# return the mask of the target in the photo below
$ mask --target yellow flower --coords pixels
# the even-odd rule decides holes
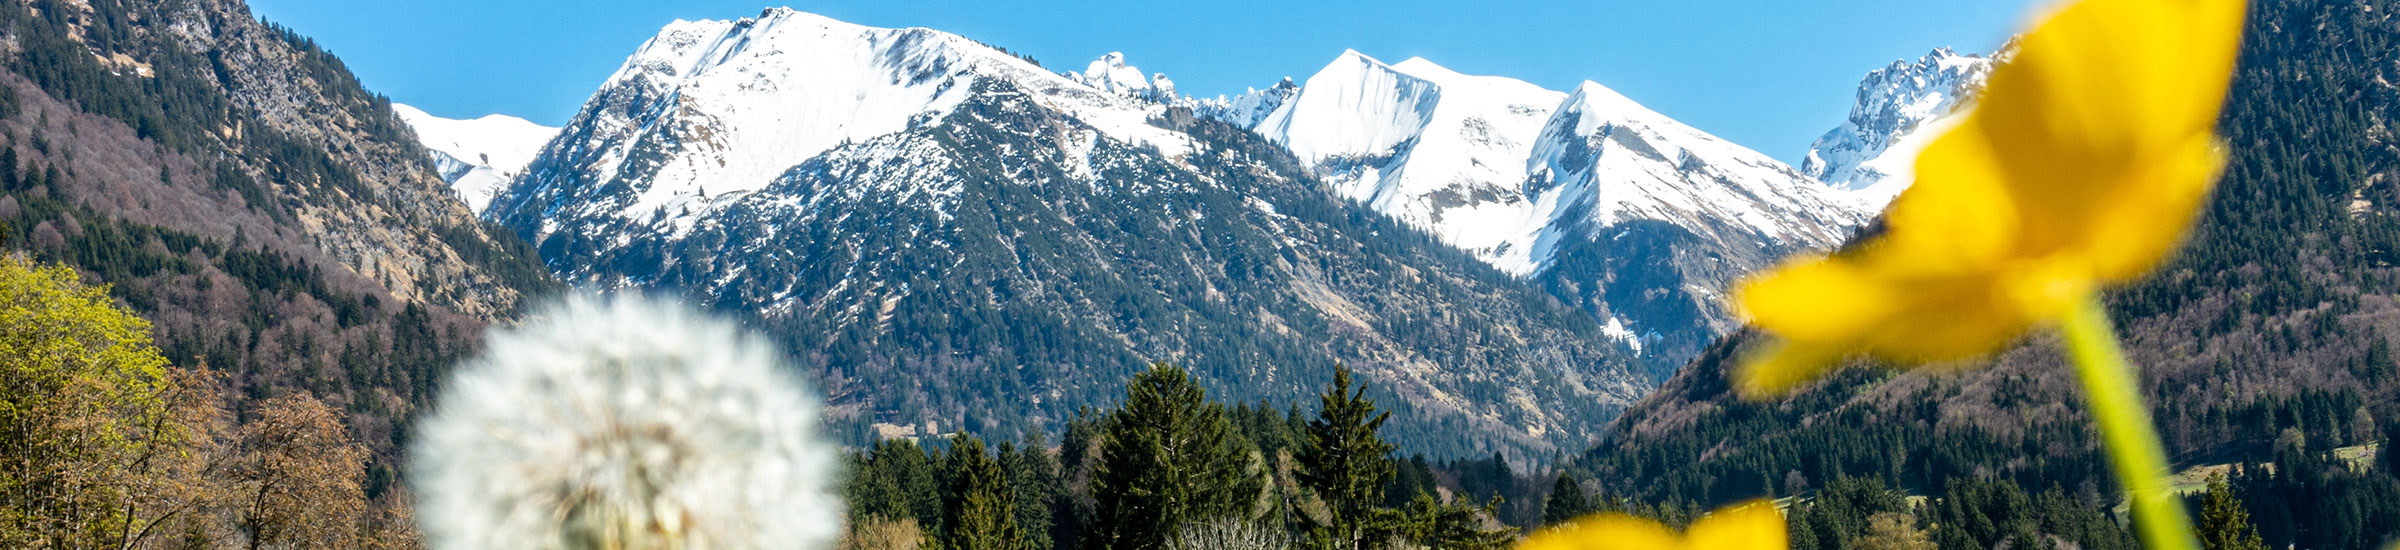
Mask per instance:
[[[1674,533],[1664,526],[1648,520],[1615,513],[1590,516],[1562,526],[1539,532],[1519,545],[1519,550],[1782,550],[1789,548],[1784,518],[1770,502],[1754,501],[1718,510],[1696,521],[1684,536]]]
[[[1751,358],[1736,374],[1738,388],[1751,397],[1779,393],[1817,376],[1846,356],[1862,353],[1905,364],[1961,359],[1993,352],[2032,327],[2065,314],[2102,286],[2129,281],[2146,273],[2177,247],[2224,161],[2214,129],[2235,61],[2245,8],[2243,0],[2087,0],[2070,5],[2024,36],[2016,58],[1996,70],[1978,105],[1919,155],[1914,186],[1897,198],[1886,215],[1888,232],[1843,255],[1799,260],[1745,284],[1736,296],[1754,324],[1782,338],[1779,345]]]

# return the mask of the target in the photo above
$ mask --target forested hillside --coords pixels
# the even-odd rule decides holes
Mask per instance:
[[[229,378],[221,403],[246,419],[259,404],[287,395],[310,394],[333,406],[342,422],[374,450],[368,492],[378,494],[391,483],[397,440],[450,362],[473,348],[484,323],[511,315],[523,301],[554,286],[520,240],[477,222],[432,173],[423,150],[390,111],[388,100],[362,89],[340,61],[305,38],[253,19],[242,2],[230,0],[39,0],[0,3],[0,26],[8,36],[0,65],[0,249],[73,266],[148,320],[166,358],[179,368],[209,367]]]
[[[2400,334],[2400,269],[2393,265],[2400,248],[2400,156],[2388,120],[2400,103],[2400,26],[2390,15],[2400,2],[2254,1],[2247,42],[2220,130],[2233,149],[2226,173],[2184,253],[2150,279],[2108,297],[2171,453],[2180,466],[2238,463],[2234,484],[2272,547],[2363,548],[2378,544],[2400,524],[2400,480],[2387,470],[2353,469],[2329,456],[2336,448],[2378,444],[2400,420],[2400,378],[2390,341]],[[1923,523],[1963,531],[1934,534],[1946,546],[1972,541],[1984,546],[2032,532],[2105,547],[2116,534],[2084,528],[2089,510],[2111,509],[2117,493],[2083,411],[2081,397],[2055,338],[2036,337],[1967,369],[1853,369],[1782,400],[1754,404],[1734,397],[1726,382],[1727,369],[1762,339],[1745,332],[1720,343],[1610,427],[1608,440],[1576,464],[1609,493],[1651,503],[1711,504],[1772,495],[1815,495],[1858,478],[1936,499],[1918,512]],[[1863,514],[1823,532],[1842,540],[1866,528]]]

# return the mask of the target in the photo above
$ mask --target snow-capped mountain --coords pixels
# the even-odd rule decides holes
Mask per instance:
[[[1424,228],[1514,274],[1525,275],[1540,267],[1533,242],[1546,221],[1531,213],[1531,203],[1521,191],[1534,143],[1550,113],[1566,95],[1513,79],[1464,75],[1419,58],[1391,66],[1354,51],[1347,51],[1300,86],[1297,94],[1260,120],[1254,130],[1289,149],[1341,195]]]
[[[1911,182],[1915,156],[1939,131],[1920,131],[1941,128],[1940,120],[1979,90],[1996,62],[1990,57],[1956,52],[1942,47],[1913,62],[1902,60],[1868,74],[1861,83],[1848,120],[1815,141],[1801,171],[1838,188],[1856,191],[1861,198],[1879,209]]]
[[[1155,359],[1186,365],[1221,399],[1302,400],[1336,362],[1354,366],[1390,396],[1398,440],[1471,445],[1442,453],[1508,451],[1520,457],[1583,446],[1599,424],[1649,384],[1601,323],[1423,233],[1343,199],[1305,171],[1285,149],[1231,124],[1192,116],[1194,101],[1168,101],[1165,78],[1147,78],[1115,54],[1065,76],[970,39],[931,30],[870,28],[780,8],[746,20],[676,22],[635,51],[486,215],[526,236],[560,277],[584,287],[668,290],[751,315],[789,340],[835,395],[835,407],[874,422],[932,433],[960,428],[1010,433],[1063,420],[1077,407],[1118,399],[1125,376]],[[1518,173],[1547,111],[1525,119]]]
[[[978,84],[1004,80],[1115,139],[1157,147],[1171,157],[1183,153],[1187,137],[1146,123],[1166,108],[1157,103],[1097,89],[963,37],[923,28],[893,29],[864,27],[787,9],[772,9],[755,18],[674,22],[640,48],[602,86],[563,132],[578,139],[553,145],[528,170],[533,176],[502,198],[512,212],[535,206],[522,201],[541,199],[540,208],[577,207],[585,214],[609,214],[659,227],[688,224],[714,209],[773,183],[793,167],[835,148],[941,121],[972,95]]]
[[[432,155],[441,176],[473,211],[480,214],[486,209],[490,201],[538,155],[542,148],[559,130],[514,117],[496,114],[469,120],[440,118],[405,104],[393,104],[393,109],[416,133],[420,141]]]
[[[1792,252],[1831,247],[1867,218],[1867,209],[1844,192],[1827,188],[1786,165],[1658,114],[1596,83],[1586,82],[1567,94],[1514,79],[1461,74],[1420,58],[1391,65],[1349,50],[1293,90],[1281,86],[1216,105],[1248,104],[1268,110],[1253,120],[1243,108],[1199,109],[1200,114],[1243,125],[1286,147],[1339,194],[1433,233],[1505,272],[1537,279],[1620,327],[1637,346],[1649,341],[1667,364],[1677,364],[1713,336],[1732,329],[1735,320],[1716,295],[1730,281]],[[1681,265],[1663,256],[1693,253],[1695,265]],[[1622,241],[1639,232],[1641,247]]]

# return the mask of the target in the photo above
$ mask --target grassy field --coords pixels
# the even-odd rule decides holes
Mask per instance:
[[[2230,475],[2233,465],[2226,463],[2191,466],[2181,471],[2172,479],[2172,485],[2179,494],[2192,494],[2206,491],[2209,478],[2218,475]],[[2372,466],[2379,452],[2379,444],[2369,444],[2357,446],[2337,448],[2334,452],[2336,456],[2348,462],[2354,470],[2364,469]],[[2270,463],[2262,466],[2272,473],[2274,465]]]

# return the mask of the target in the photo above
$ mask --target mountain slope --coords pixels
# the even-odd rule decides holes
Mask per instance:
[[[2400,371],[2389,342],[2400,333],[2400,272],[2393,267],[2400,256],[2400,152],[2386,128],[2400,100],[2400,52],[2384,46],[2400,37],[2388,14],[2400,4],[2279,0],[2254,3],[2241,64],[2220,128],[2232,149],[2229,166],[2184,252],[2145,282],[2111,293],[2109,301],[2173,459],[2184,465],[2267,460],[2281,447],[2314,451],[2373,441],[2400,408]],[[1903,372],[1854,368],[1782,400],[1753,404],[1733,398],[1725,378],[1731,363],[1762,340],[1747,332],[1721,342],[1609,428],[1609,440],[1580,460],[1608,486],[1650,499],[1723,502],[1825,484],[1841,476],[1874,476],[1929,495],[1958,480],[2002,480],[2036,491],[2055,486],[2089,504],[2107,505],[2112,483],[2056,338],[2038,335],[1991,358],[1947,369]],[[2393,520],[2354,509],[2331,513],[2276,505],[2277,527],[2261,522],[2271,544],[2307,547],[2364,547],[2377,541],[2310,540],[2311,533],[2392,532]],[[2308,527],[2348,521],[2343,529]]]
[[[369,492],[379,495],[392,478],[399,434],[454,359],[472,351],[483,324],[511,316],[525,301],[555,286],[522,240],[479,223],[437,178],[423,149],[381,97],[365,91],[339,61],[303,37],[258,21],[240,2],[225,0],[154,2],[91,0],[0,4],[0,25],[11,30],[0,79],[0,226],[11,227],[0,248],[70,265],[109,284],[111,293],[148,319],[160,346],[179,367],[206,366],[227,377],[236,404],[298,392],[309,393],[342,410],[350,431],[377,450]]]
[[[1770,158],[1676,122],[1590,81],[1565,94],[1507,78],[1463,75],[1419,58],[1389,65],[1351,50],[1296,87],[1281,86],[1203,105],[1199,112],[1248,127],[1290,150],[1343,196],[1418,226],[1506,272],[1531,279],[1611,323],[1615,332],[1663,365],[1677,365],[1734,323],[1716,296],[1733,279],[1793,252],[1826,248],[1847,237],[1866,217],[1865,206]]]
[[[835,393],[835,405],[862,427],[927,435],[957,429],[1004,435],[1057,427],[1079,407],[1115,400],[1123,378],[1153,359],[1185,364],[1218,395],[1233,401],[1297,402],[1341,361],[1362,371],[1397,410],[1394,438],[1426,453],[1506,452],[1524,458],[1585,444],[1597,425],[1649,385],[1590,318],[1399,223],[1344,203],[1276,146],[1183,109],[1085,84],[964,38],[924,29],[876,29],[783,9],[750,20],[678,22],[639,49],[489,213],[533,241],[554,271],[581,285],[679,291],[750,315],[792,344]]]
[[[431,155],[436,170],[471,210],[480,213],[488,207],[489,202],[531,162],[547,142],[558,133],[558,128],[545,127],[522,119],[501,115],[490,115],[470,120],[444,119],[407,105],[393,104],[392,110],[412,128]]]

